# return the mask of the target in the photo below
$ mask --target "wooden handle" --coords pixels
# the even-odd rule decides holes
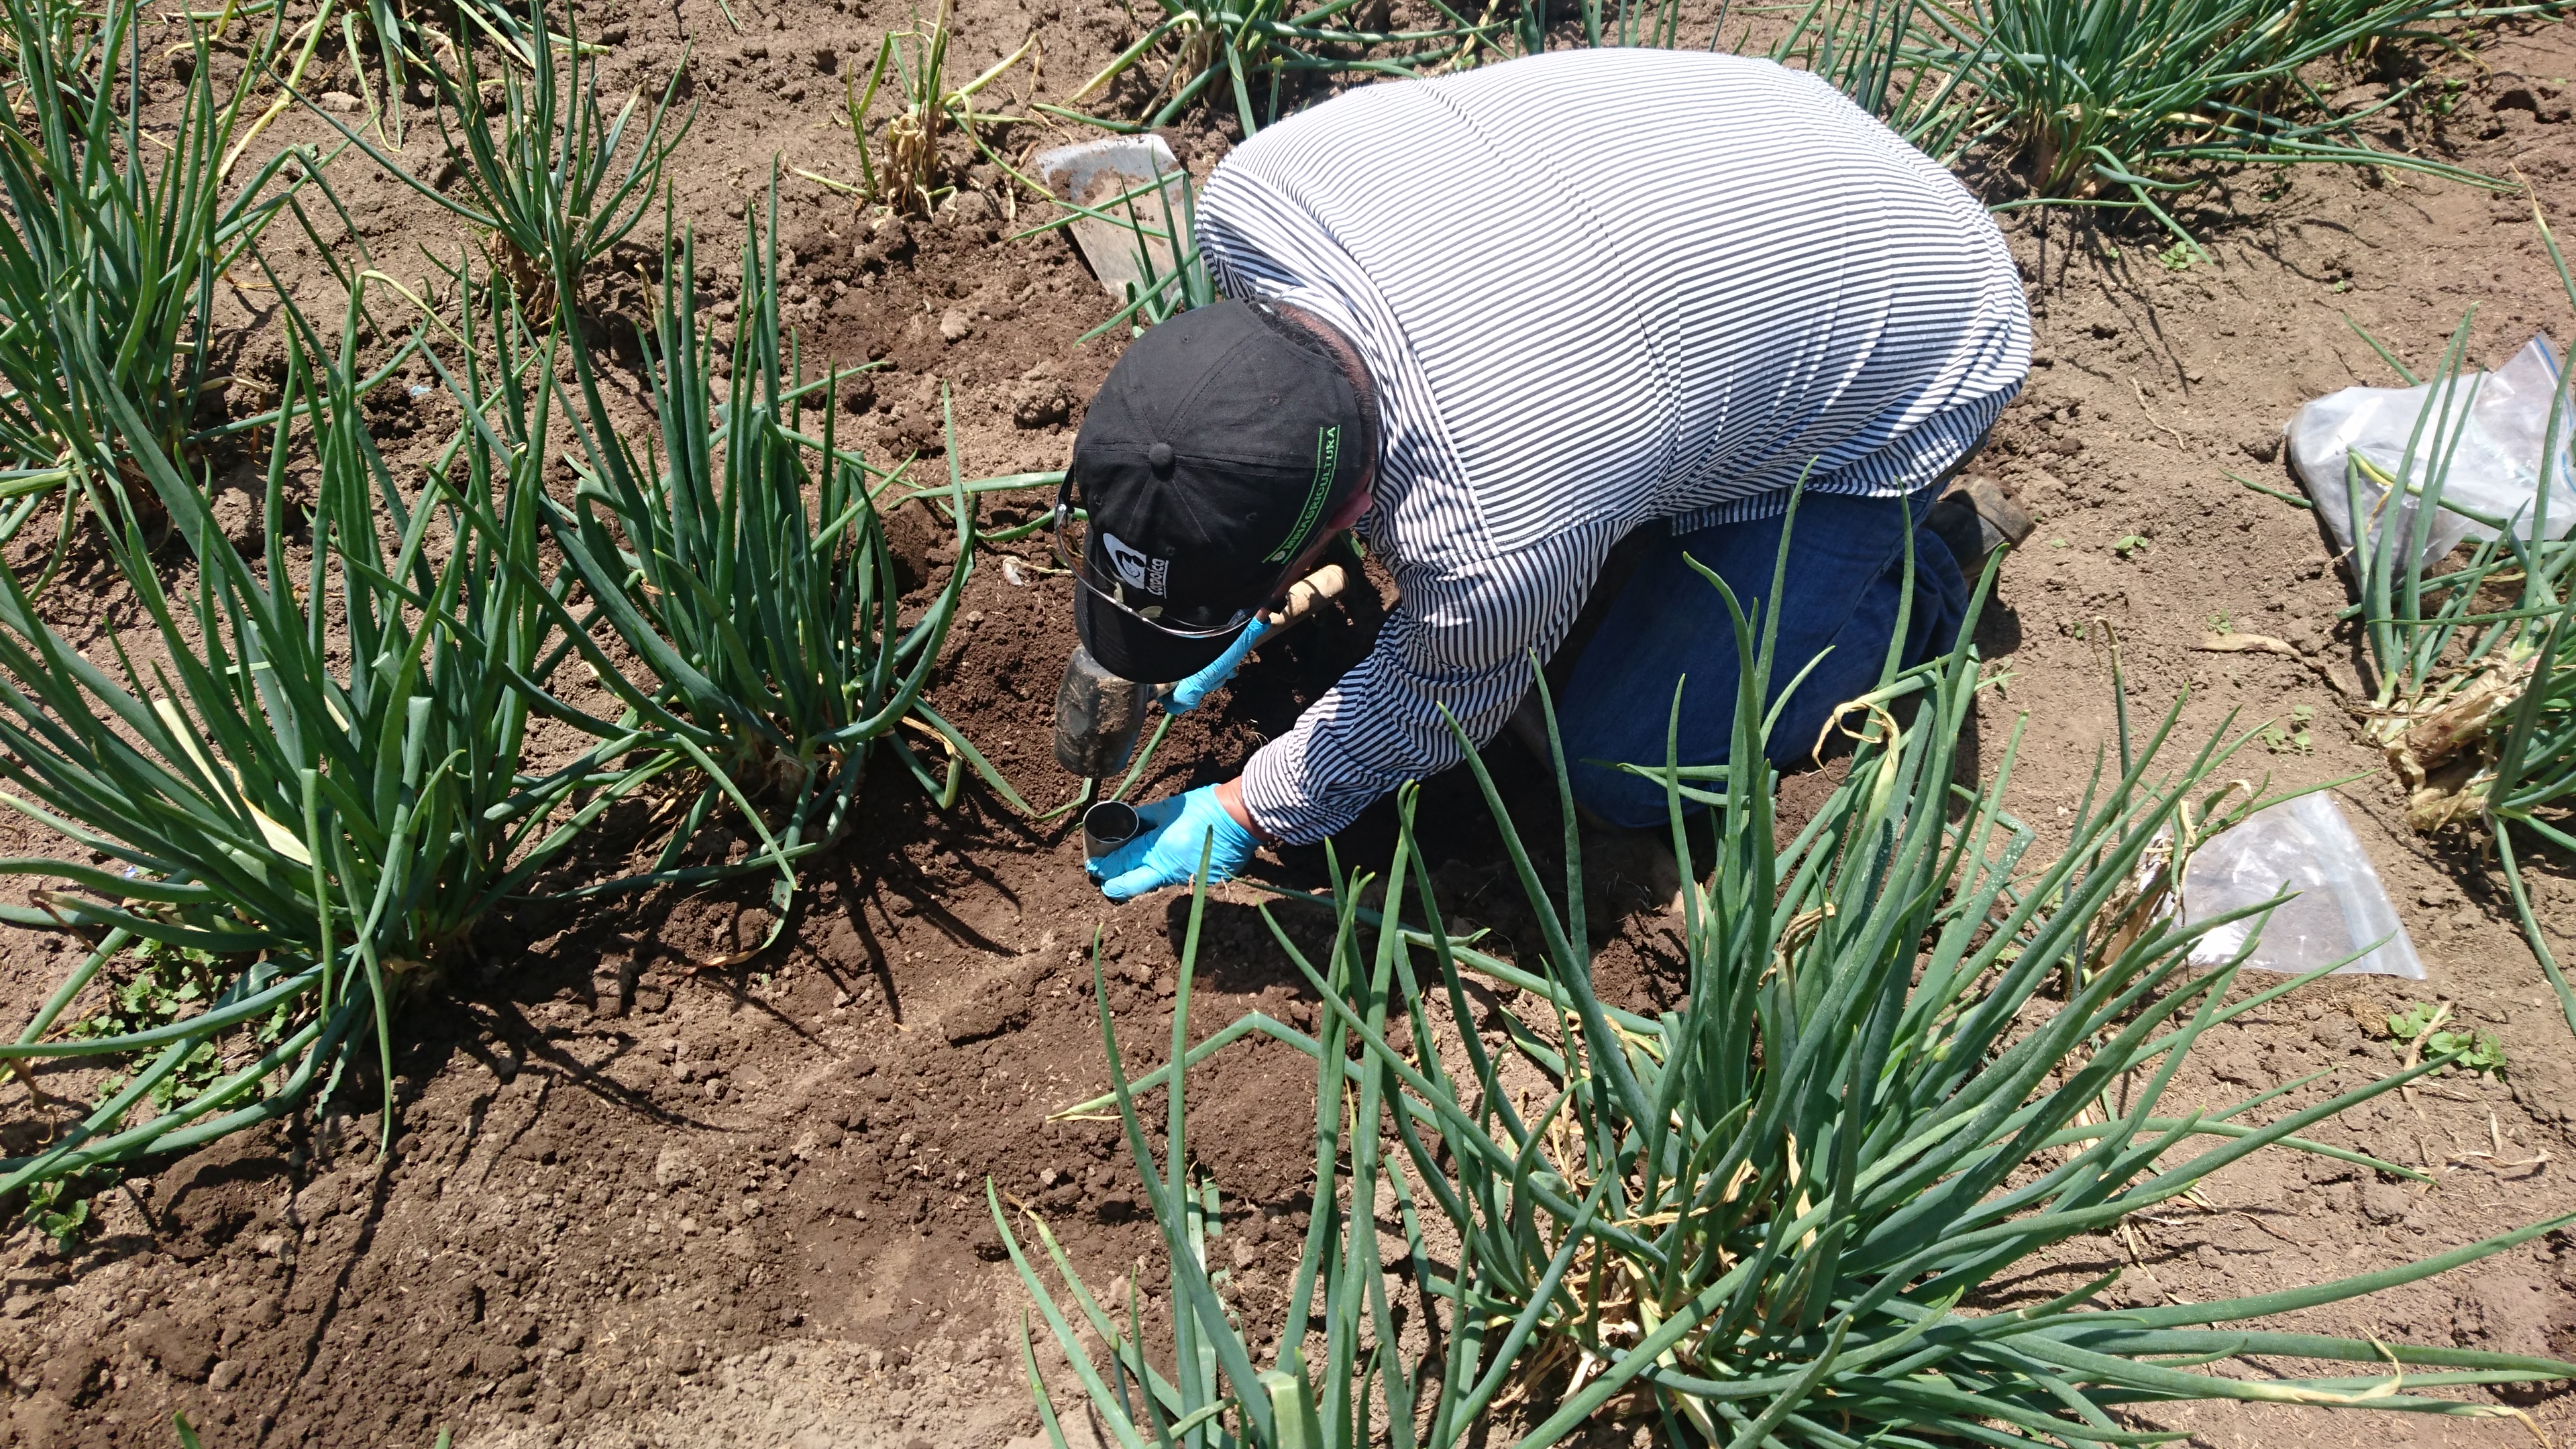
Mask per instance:
[[[1342,564],[1328,564],[1291,586],[1281,607],[1270,616],[1272,627],[1280,627],[1303,618],[1324,602],[1338,597],[1349,585],[1349,572]]]

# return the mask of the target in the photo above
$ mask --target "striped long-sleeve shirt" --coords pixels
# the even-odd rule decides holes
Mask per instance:
[[[1218,166],[1198,206],[1198,237],[1219,286],[1231,296],[1269,295],[1312,310],[1352,338],[1373,376],[1382,417],[1375,504],[1362,530],[1403,591],[1372,653],[1246,766],[1243,798],[1258,824],[1289,842],[1329,836],[1388,790],[1460,759],[1443,707],[1480,743],[1499,730],[1580,610],[1611,546],[1638,525],[1666,519],[1678,530],[1776,515],[1802,474],[1811,490],[1880,496],[1908,493],[1934,479],[1989,427],[2027,371],[2030,326],[2020,280],[1995,225],[1956,180],[1816,78],[1766,63],[1709,54],[1628,49],[1553,53],[1441,78],[1365,86],[1261,132]]]

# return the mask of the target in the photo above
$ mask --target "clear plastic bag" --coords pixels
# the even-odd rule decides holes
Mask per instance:
[[[2429,566],[2467,538],[2493,538],[2497,531],[2454,509],[2514,523],[2517,534],[2529,539],[2539,518],[2537,494],[2554,387],[2563,389],[2558,360],[2545,335],[2537,335],[2500,370],[2465,374],[2450,383],[2404,388],[2347,388],[2304,404],[2286,429],[2292,465],[2342,554],[2352,550],[2357,516],[2383,546],[2403,546],[2420,503],[2414,492],[2385,507],[2386,488],[2347,464],[2354,456],[2382,478],[2395,478],[2413,439],[2417,450],[2405,480],[2411,490],[2422,490],[2438,469],[2436,438],[2458,434],[2443,481],[2444,507],[2429,527],[2418,567]],[[2552,462],[2545,529],[2555,539],[2576,525],[2576,467],[2569,462],[2570,433],[2576,433],[2576,408],[2562,414],[2558,455]],[[2446,401],[2451,410],[2466,408],[2466,422],[2454,424],[2439,416],[2418,421],[2428,407]]]
[[[2361,844],[2330,797],[2319,791],[2267,808],[2201,844],[2190,857],[2182,880],[2182,916],[2190,926],[2267,901],[2285,887],[2299,893],[2264,917],[2248,917],[2216,927],[2195,944],[2191,958],[2198,965],[2224,964],[2258,928],[2261,936],[2246,965],[2293,975],[2319,969],[2380,941],[2373,950],[2334,974],[2379,974],[2422,980],[2426,973]]]

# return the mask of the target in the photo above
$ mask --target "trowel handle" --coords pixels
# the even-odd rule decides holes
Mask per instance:
[[[1344,565],[1336,563],[1323,566],[1290,587],[1281,606],[1270,617],[1274,629],[1302,619],[1323,603],[1338,597],[1348,588],[1350,574]]]
[[[1164,697],[1173,686],[1142,684],[1114,676],[1077,645],[1057,692],[1054,749],[1059,765],[1084,778],[1103,778],[1124,767],[1134,748],[1148,704]],[[1273,616],[1271,634],[1312,614],[1320,604],[1340,596],[1348,587],[1352,576],[1343,565],[1331,563],[1293,584]]]

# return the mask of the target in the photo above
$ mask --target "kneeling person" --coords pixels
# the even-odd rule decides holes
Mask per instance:
[[[1208,843],[1217,879],[1238,871],[1262,842],[1312,843],[1339,830],[1382,794],[1461,759],[1451,717],[1479,744],[1503,727],[1599,588],[1613,583],[1556,700],[1568,760],[1661,763],[1677,683],[1682,764],[1722,762],[1731,737],[1738,667],[1730,615],[1694,564],[1723,578],[1748,611],[1766,606],[1794,491],[1777,657],[1785,680],[1818,656],[1773,730],[1775,759],[1806,754],[1833,707],[1873,685],[1892,645],[1911,663],[1949,645],[1967,603],[1960,565],[1923,525],[1938,488],[1976,448],[2026,374],[2030,326],[2019,275],[1986,211],[1947,173],[1816,78],[1763,62],[1685,52],[1606,50],[1543,55],[1442,78],[1363,87],[1264,131],[1219,165],[1198,204],[1198,240],[1227,302],[1185,313],[1140,335],[1113,369],[1080,428],[1057,521],[1078,576],[1076,622],[1084,646],[1111,674],[1159,684],[1218,667],[1341,529],[1358,528],[1403,592],[1372,653],[1232,779],[1144,807],[1145,833],[1092,866],[1113,899],[1188,880]],[[1662,786],[1595,763],[1572,765],[1576,800],[1613,825],[1648,826],[1665,819]]]

